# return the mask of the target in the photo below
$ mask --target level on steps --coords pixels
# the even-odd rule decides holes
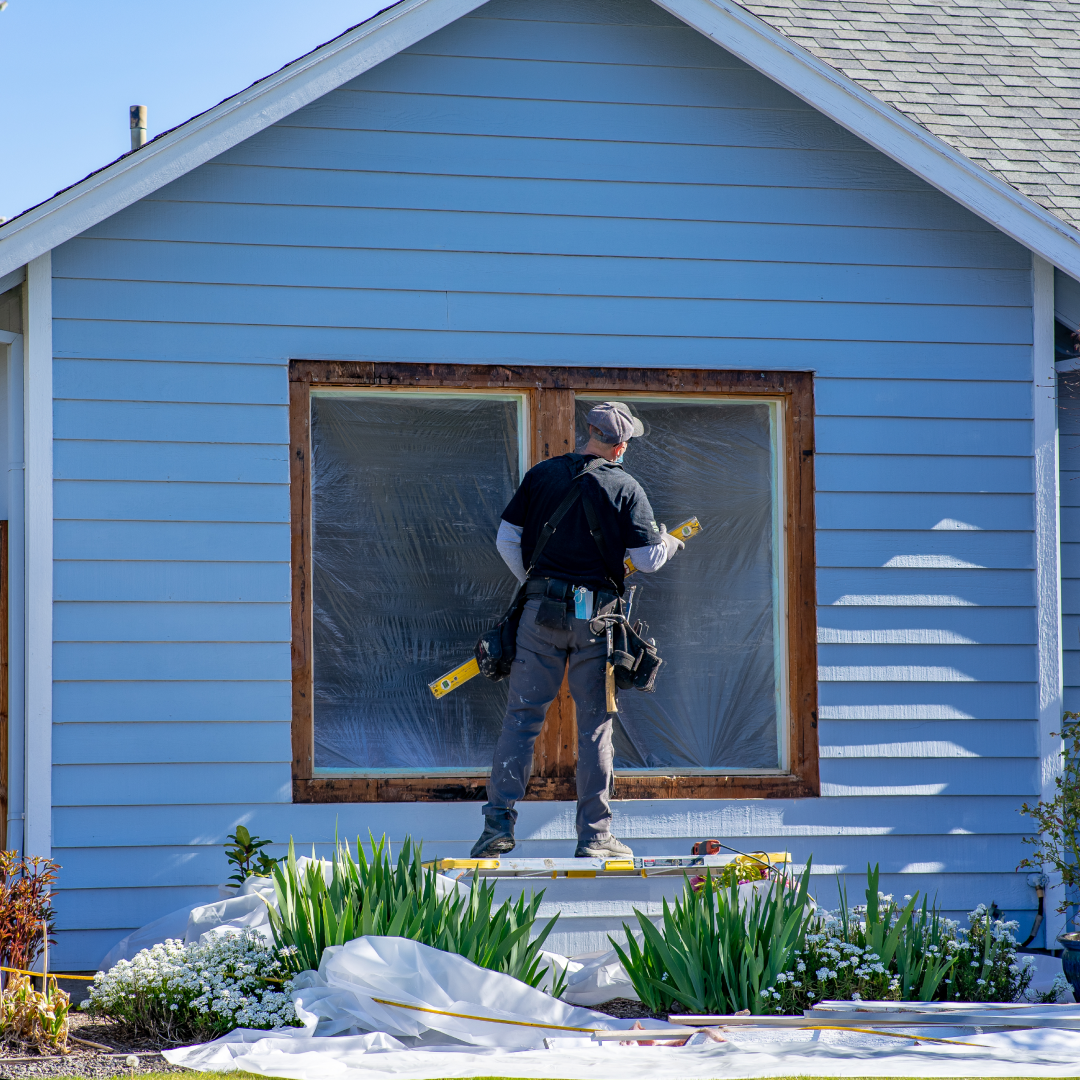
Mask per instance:
[[[624,859],[580,858],[504,858],[470,859],[443,858],[424,864],[442,873],[472,873],[479,877],[508,877],[571,878],[680,876],[685,873],[712,868],[724,868],[730,865],[778,868],[792,862],[788,852],[754,852],[749,854],[689,856],[636,856]]]
[[[479,674],[479,668],[476,659],[472,658],[429,684],[429,689],[436,698],[442,697]],[[702,530],[696,515],[681,524],[670,530],[670,534],[685,542]],[[638,572],[628,555],[624,560],[625,576]]]

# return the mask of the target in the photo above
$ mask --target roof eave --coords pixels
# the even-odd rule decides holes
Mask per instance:
[[[487,0],[402,0],[371,19],[57,195],[0,228],[0,278],[146,196],[480,6]],[[731,0],[655,0],[659,5],[988,222],[1074,278],[1080,279],[1080,233],[1051,213]]]

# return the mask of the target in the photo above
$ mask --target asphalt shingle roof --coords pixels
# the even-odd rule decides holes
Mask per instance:
[[[1065,221],[1080,226],[1080,0],[935,0],[889,3],[884,0],[739,0],[746,9]]]

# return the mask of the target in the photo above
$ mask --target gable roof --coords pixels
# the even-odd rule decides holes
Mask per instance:
[[[745,8],[968,157],[1074,226],[1080,226],[1080,59],[1076,46],[1080,27],[1080,8],[1074,0],[909,0],[900,4],[882,0],[742,0]]]
[[[402,0],[242,91],[0,226],[0,278],[82,232],[479,7],[486,0]],[[1075,228],[878,97],[731,0],[655,0],[662,7],[1071,276],[1080,279],[1080,233]]]

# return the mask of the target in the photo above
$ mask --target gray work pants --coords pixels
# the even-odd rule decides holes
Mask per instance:
[[[513,804],[523,797],[532,769],[534,743],[541,730],[548,707],[558,694],[567,665],[569,687],[575,702],[578,734],[577,785],[577,832],[580,843],[610,835],[611,812],[608,798],[613,774],[612,721],[606,712],[605,685],[606,638],[591,635],[588,621],[571,617],[572,630],[553,630],[534,623],[541,598],[527,601],[518,628],[515,659],[509,679],[509,698],[502,731],[495,750],[492,773],[487,788],[486,817],[506,817],[512,825],[518,817]]]

